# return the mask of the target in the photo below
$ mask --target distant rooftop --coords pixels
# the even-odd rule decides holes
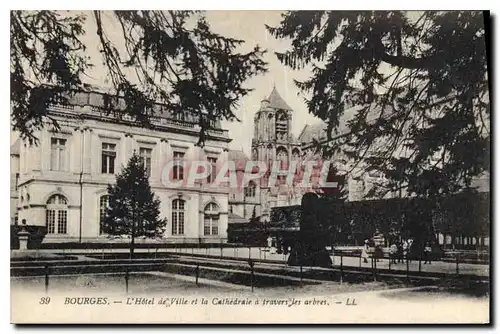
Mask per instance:
[[[267,99],[269,103],[270,107],[277,109],[289,110],[291,111],[292,109],[284,100],[279,93],[276,88],[275,86]]]
[[[246,223],[248,222],[245,218],[238,215],[234,213],[230,212],[228,214],[228,218],[230,223]]]
[[[10,155],[19,155],[20,153],[20,140],[18,137],[12,146],[11,145],[10,151]]]
[[[323,121],[313,124],[306,124],[300,134],[298,138],[298,142],[310,144],[314,140],[321,141],[327,139],[327,123]],[[339,126],[335,129],[333,129],[332,137],[340,136],[349,133],[348,121],[352,119],[355,116],[356,110],[352,108],[344,111],[344,114],[340,117],[339,122]]]
[[[102,110],[106,105],[106,100],[108,100],[107,102],[113,101],[112,105],[107,105],[116,111],[123,111],[126,107],[125,100],[121,97],[110,95],[109,94],[94,90],[87,92],[73,92],[68,98],[70,105],[83,107],[88,106],[96,109],[97,110]],[[165,104],[159,103],[153,103],[153,117],[158,117],[170,119],[174,119],[185,122],[194,123],[198,123],[199,117],[200,116],[189,113],[177,114],[172,113]],[[211,121],[213,128],[221,129],[221,124],[220,120]]]
[[[229,150],[228,153],[228,161],[231,161],[235,163],[235,166],[236,170],[240,171],[244,171],[247,163],[249,160],[248,156],[241,150]]]
[[[229,150],[228,153],[228,160],[233,161],[245,161],[249,160],[249,159],[245,153],[241,150]]]

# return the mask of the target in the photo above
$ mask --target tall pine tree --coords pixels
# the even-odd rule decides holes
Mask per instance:
[[[161,103],[170,113],[196,118],[201,129],[199,143],[203,144],[213,123],[220,120],[238,120],[234,112],[240,99],[248,94],[252,89],[244,87],[244,82],[254,76],[266,71],[266,64],[262,59],[264,52],[259,46],[251,47],[247,53],[239,50],[245,41],[220,35],[213,31],[203,12],[195,11],[152,11],[144,10],[122,11],[86,11],[16,10],[10,12],[10,33],[11,115],[13,128],[24,138],[34,143],[39,143],[35,132],[48,124],[60,128],[58,122],[48,114],[47,108],[53,104],[69,104],[74,92],[92,90],[89,79],[91,68],[102,62],[103,69],[99,72],[109,89],[104,98],[104,109],[112,113],[118,108],[133,119],[137,125],[148,127],[152,126],[151,118],[157,116],[154,111],[154,103]],[[91,58],[90,54],[99,54],[101,57]]]
[[[317,227],[318,235],[316,240],[328,245],[345,242],[347,235],[350,230],[349,222],[346,215],[345,203],[348,196],[346,188],[346,175],[342,174],[334,165],[330,165],[326,176],[325,181],[329,183],[336,183],[336,186],[328,186],[330,187],[321,186],[315,191],[318,196],[317,203],[319,204],[317,209],[321,212],[319,216],[321,218],[317,222]]]
[[[156,197],[149,184],[147,173],[139,155],[134,150],[134,152],[127,165],[120,174],[116,176],[116,184],[112,185],[108,185],[109,203],[107,214],[103,226],[103,232],[112,235],[129,235],[131,240],[130,245],[130,257],[133,258],[136,237],[146,237],[153,238],[162,236],[167,223],[166,219],[160,217],[160,200]]]
[[[275,54],[281,62],[292,69],[306,69],[310,75],[304,80],[295,80],[296,86],[304,93],[309,112],[327,122],[327,139],[321,144],[325,157],[343,154],[353,162],[349,172],[359,169],[372,169],[383,174],[388,181],[374,188],[374,195],[381,197],[388,193],[404,190],[410,195],[433,197],[455,193],[469,187],[473,179],[490,170],[490,109],[487,53],[488,13],[473,11],[291,11],[284,14],[278,26],[267,28],[273,36],[290,42],[291,48]],[[336,129],[346,120],[347,133],[339,137]]]

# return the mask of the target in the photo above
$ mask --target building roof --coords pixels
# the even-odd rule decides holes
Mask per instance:
[[[249,159],[245,153],[241,150],[229,150],[228,153],[228,161],[230,161],[234,162],[236,170],[239,171],[244,171],[246,167],[246,165],[249,160]]]
[[[327,127],[326,123],[322,122],[311,125],[307,124],[306,124],[300,134],[298,138],[299,142],[304,143],[311,143],[314,139],[319,140],[323,139],[325,137],[326,133],[326,127]]]
[[[299,143],[304,143],[311,144],[314,139],[320,141],[327,139],[327,124],[324,120],[317,123],[310,125],[305,125],[301,133],[298,138]],[[356,117],[358,109],[353,107],[346,109],[339,119],[339,123],[338,127],[333,129],[332,138],[348,134],[350,130],[348,122]],[[380,108],[374,108],[369,111],[366,118],[367,122],[371,122],[377,119],[380,115]],[[390,112],[388,107],[386,112]],[[381,116],[387,116],[387,113]]]
[[[228,153],[228,160],[233,161],[245,161],[249,160],[248,156],[242,151],[244,150],[229,150]]]
[[[323,121],[318,122],[318,123],[310,125],[306,124],[298,138],[298,142],[311,144],[314,139],[319,141],[327,139],[327,123]],[[350,108],[344,111],[343,115],[339,118],[339,126],[335,129],[333,129],[332,137],[341,136],[339,135],[347,134],[349,131],[348,121],[355,116],[355,109]]]
[[[281,96],[277,90],[275,86],[267,99],[269,103],[270,107],[277,109],[290,110],[291,112],[292,108],[288,106],[288,105]]]
[[[248,222],[245,218],[231,212],[229,212],[228,215],[228,219],[230,223],[244,223]]]
[[[103,109],[106,105],[106,97],[110,97],[114,95],[106,96],[106,92],[99,91],[95,89],[89,92],[75,92],[68,97],[69,105],[78,106],[82,107],[87,106],[93,107],[98,109]],[[154,103],[152,107],[154,116],[157,117],[172,119],[177,119],[183,121],[183,122],[198,123],[199,119],[199,115],[193,114],[191,113],[175,114],[164,104],[160,103]],[[113,109],[117,111],[125,110],[126,106],[125,101],[123,97],[115,98],[113,100]],[[220,120],[212,121],[212,126],[217,129],[221,128],[221,124]]]
[[[10,154],[13,155],[19,155],[20,153],[20,140],[18,137],[12,146],[11,146],[10,150]]]

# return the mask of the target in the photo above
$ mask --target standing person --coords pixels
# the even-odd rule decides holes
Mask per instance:
[[[365,240],[361,255],[364,260],[364,263],[368,263],[368,259],[369,247],[369,241],[367,240]]]
[[[404,259],[403,250],[403,243],[401,239],[399,239],[397,243],[397,249],[398,247],[397,255],[397,259],[398,263],[402,263]]]
[[[376,260],[378,263],[378,259],[382,257],[383,257],[383,251],[382,247],[386,246],[385,245],[385,238],[383,234],[379,232],[379,231],[377,228],[373,237],[374,244],[375,248],[375,254]]]
[[[403,255],[403,261],[406,261],[408,258],[408,253],[409,245],[407,240],[404,240],[403,243],[402,247]]]
[[[390,259],[391,263],[397,264],[396,263],[396,258],[398,254],[398,247],[395,242],[392,242],[391,246],[390,247],[389,254],[390,252]]]
[[[411,239],[408,239],[408,245],[407,254],[408,262],[412,262],[410,261],[413,248],[413,239],[409,238]]]
[[[431,263],[431,258],[432,248],[429,242],[426,242],[424,248],[424,257],[425,261],[424,264],[427,264],[428,261],[430,265]]]
[[[273,245],[273,238],[269,235],[266,241],[267,241],[267,248],[269,248],[270,249]]]

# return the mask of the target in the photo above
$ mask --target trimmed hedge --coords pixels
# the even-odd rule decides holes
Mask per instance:
[[[45,243],[41,244],[40,249],[54,249],[58,250],[63,249],[80,249],[84,250],[89,249],[130,249],[130,243],[122,242],[59,242],[57,243]],[[246,245],[231,243],[159,243],[136,243],[133,249],[164,249],[187,248],[222,248],[245,247],[249,247]]]
[[[19,238],[18,234],[21,230],[24,227],[30,234],[28,241],[28,249],[39,249],[45,236],[47,232],[47,228],[44,226],[32,226],[28,225],[24,226],[18,225],[10,225],[11,243],[11,249],[19,249],[20,245],[19,242]]]

